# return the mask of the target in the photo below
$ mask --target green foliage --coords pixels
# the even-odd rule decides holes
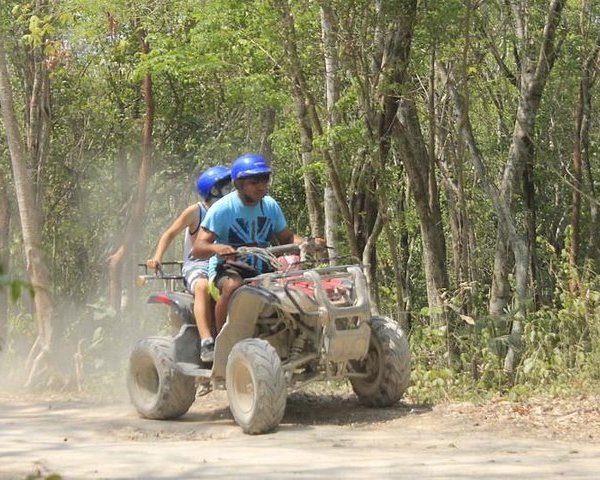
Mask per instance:
[[[0,275],[0,289],[7,288],[9,289],[9,295],[12,301],[15,302],[19,299],[21,295],[24,290],[29,290],[32,294],[33,292],[29,283],[16,279],[12,279],[7,275]]]
[[[19,279],[15,279],[3,273],[3,267],[0,263],[0,290],[5,289],[9,289],[9,296],[12,302],[16,302],[21,296],[24,292],[28,292],[32,297],[34,293],[33,288],[30,283]]]
[[[519,348],[520,360],[514,380],[503,373],[503,359],[509,344],[516,346],[508,334],[513,318],[510,313],[502,318],[490,318],[483,315],[475,315],[475,324],[459,327],[453,334],[460,350],[460,362],[454,363],[449,360],[448,328],[444,325],[419,324],[413,327],[410,340],[414,366],[409,394],[418,401],[433,402],[449,399],[475,399],[498,392],[504,393],[509,400],[520,400],[540,390],[559,393],[572,392],[575,385],[598,385],[600,380],[600,284],[598,275],[590,269],[579,272],[580,280],[579,288],[574,291],[570,290],[569,283],[573,275],[565,258],[561,277],[557,279],[554,306],[544,306],[536,311],[532,310],[523,321],[523,334]]]

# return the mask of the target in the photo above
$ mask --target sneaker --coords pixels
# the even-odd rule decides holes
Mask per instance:
[[[201,344],[201,349],[200,358],[202,362],[213,362],[214,360],[214,341],[212,341]]]

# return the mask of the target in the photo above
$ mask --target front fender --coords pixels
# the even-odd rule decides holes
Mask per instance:
[[[213,378],[224,379],[226,366],[229,353],[235,344],[241,340],[253,337],[257,321],[261,312],[266,305],[275,305],[279,306],[279,299],[268,291],[261,288],[246,285],[241,287],[234,292],[229,302],[227,319],[221,331],[215,339],[215,357],[213,365]]]

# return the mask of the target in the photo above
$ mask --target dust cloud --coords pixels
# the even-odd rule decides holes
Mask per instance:
[[[92,191],[81,187],[71,198],[73,204],[63,220],[73,227],[73,234],[66,226],[59,239],[51,258],[55,282],[53,286],[55,305],[53,321],[52,346],[44,360],[44,367],[25,389],[33,359],[28,357],[38,335],[32,297],[25,291],[16,302],[9,304],[6,314],[6,331],[0,348],[0,392],[50,391],[65,394],[87,395],[120,400],[127,398],[126,377],[130,351],[138,340],[147,336],[167,334],[168,307],[146,303],[150,293],[164,290],[163,282],[153,281],[140,288],[135,285],[135,277],[142,272],[138,266],[151,256],[162,233],[185,207],[198,199],[193,185],[201,168],[197,165],[191,168],[189,164],[178,166],[180,170],[158,173],[149,183],[144,219],[136,241],[123,264],[122,312],[116,315],[107,301],[108,279],[107,257],[119,246],[127,219],[127,208],[113,209],[126,188],[117,181],[95,181]],[[27,278],[19,230],[13,228],[10,233],[12,246],[9,273],[14,278]],[[179,261],[183,252],[183,235],[179,235],[167,251],[163,261]],[[17,218],[16,204],[11,206],[11,218]],[[175,288],[183,291],[183,285],[179,284]]]
[[[31,348],[35,340],[35,332],[31,326],[25,331],[18,331],[19,325],[13,322],[0,355],[0,370],[5,373],[0,377],[0,392],[16,394],[20,392],[42,391],[67,395],[82,395],[114,400],[127,400],[126,377],[129,354],[133,346],[138,340],[147,336],[160,334],[167,320],[166,308],[160,305],[148,305],[144,303],[148,292],[144,290],[133,305],[128,305],[121,316],[116,316],[106,305],[57,305],[52,347],[48,353],[40,373],[27,386],[30,367],[33,359],[29,357]]]

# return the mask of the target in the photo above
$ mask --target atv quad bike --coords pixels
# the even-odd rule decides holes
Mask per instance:
[[[151,295],[148,302],[168,305],[180,326],[176,335],[145,338],[136,344],[130,356],[128,380],[128,389],[132,402],[141,416],[153,419],[168,419],[177,418],[187,412],[197,396],[218,388],[226,388],[230,409],[235,420],[247,434],[266,433],[276,428],[283,417],[288,393],[320,380],[348,379],[360,402],[368,406],[383,407],[394,405],[408,388],[410,376],[410,355],[406,335],[396,323],[384,317],[371,316],[365,277],[360,266],[350,265],[316,268],[299,268],[305,261],[288,268],[250,278],[233,294],[229,304],[227,321],[215,339],[215,355],[213,364],[201,364],[197,329],[193,315],[193,297],[186,293],[168,291]],[[274,266],[281,266],[275,256],[299,252],[296,244],[268,248],[240,247],[238,256],[257,255]]]

